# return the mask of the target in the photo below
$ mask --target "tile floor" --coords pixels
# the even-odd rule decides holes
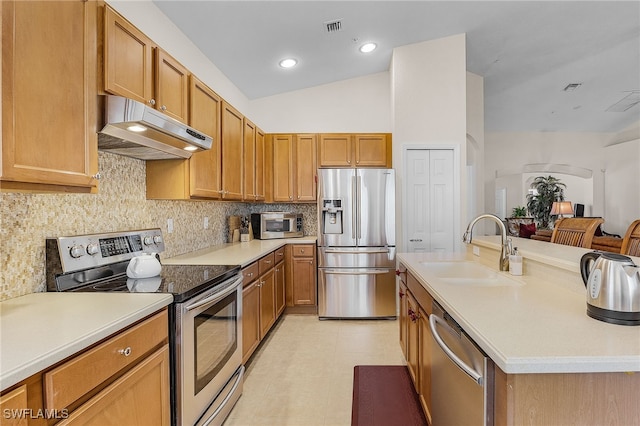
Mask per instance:
[[[318,320],[317,316],[305,315],[286,315],[281,318],[247,364],[243,394],[223,426],[349,426],[351,422],[353,367],[357,365],[404,365],[405,361],[398,342],[398,320]]]

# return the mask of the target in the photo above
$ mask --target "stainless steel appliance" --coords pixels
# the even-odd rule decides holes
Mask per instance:
[[[211,149],[213,138],[184,124],[149,106],[137,101],[118,96],[104,95],[104,127],[98,133],[98,150],[145,160],[190,158],[193,152]]]
[[[93,292],[111,291],[172,293],[174,301],[169,311],[169,328],[172,423],[176,425],[221,425],[242,392],[244,368],[241,364],[242,278],[239,266],[225,265],[162,265],[160,275],[155,277],[131,278],[126,275],[131,259],[163,252],[164,244],[160,228],[146,230],[52,238],[46,239],[47,291],[70,291]]]
[[[438,303],[434,301],[432,314],[428,317],[432,336],[435,342],[431,346],[431,376],[432,424],[440,426],[479,425],[493,425],[494,421],[494,376],[495,366],[493,362],[442,308]]]
[[[265,212],[263,213],[251,213],[251,224],[255,238],[260,239],[270,239],[303,237],[303,214],[284,212]]]
[[[600,252],[589,252],[582,256],[580,266],[582,278],[587,290],[587,314],[591,317],[605,322],[622,325],[640,325],[640,268],[634,264],[631,258],[620,254]]]
[[[397,318],[395,267],[395,173],[393,169],[318,169],[318,258],[319,262],[318,311],[320,319],[339,318]]]

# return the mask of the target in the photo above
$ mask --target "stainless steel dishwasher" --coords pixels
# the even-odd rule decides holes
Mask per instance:
[[[433,312],[429,318],[430,327],[434,343],[432,347],[432,369],[431,373],[432,399],[432,418],[434,426],[462,426],[493,425],[494,363],[473,341],[464,331],[443,309],[438,303],[433,301]]]

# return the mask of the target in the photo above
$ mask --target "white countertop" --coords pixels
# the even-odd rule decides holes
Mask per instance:
[[[287,244],[316,244],[317,238],[314,236],[307,236],[298,238],[262,240],[256,239],[246,242],[241,242],[229,243],[218,245],[162,260],[162,264],[173,264],[180,265],[184,264],[195,265],[240,265],[244,267],[257,260],[263,256]]]
[[[169,294],[143,293],[98,293],[48,292],[46,293],[34,293],[0,302],[0,391],[5,389],[99,341],[172,303],[173,297]]]
[[[575,289],[556,285],[552,276],[541,278],[526,275],[515,277],[506,272],[497,272],[525,284],[523,285],[487,287],[447,284],[438,279],[421,262],[439,260],[464,259],[466,254],[400,253],[397,257],[423,285],[427,290],[492,359],[505,373],[570,373],[603,372],[640,372],[640,327],[610,324],[590,318],[586,313],[586,293],[578,290],[582,284],[580,277]],[[518,241],[518,247],[524,257],[537,257],[537,261],[544,261],[546,256],[559,267],[577,271],[580,254],[588,250],[534,241],[529,242],[545,244],[546,251],[540,252],[535,246]],[[500,237],[478,237],[472,243],[496,247]]]

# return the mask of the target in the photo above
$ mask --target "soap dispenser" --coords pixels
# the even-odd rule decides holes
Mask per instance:
[[[515,247],[512,253],[509,257],[509,272],[513,275],[519,276],[522,275],[523,266],[522,261],[522,257],[519,253],[517,247]]]

